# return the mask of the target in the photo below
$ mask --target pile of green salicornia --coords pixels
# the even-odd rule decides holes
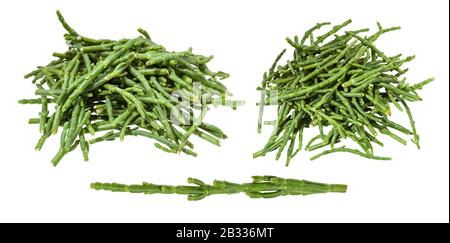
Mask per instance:
[[[216,145],[220,145],[220,140],[227,137],[217,126],[201,122],[209,105],[228,105],[235,108],[238,103],[227,99],[231,95],[219,79],[227,78],[229,74],[208,70],[207,63],[213,58],[194,54],[191,49],[184,52],[169,52],[162,46],[153,42],[147,32],[141,29],[137,30],[144,36],[131,39],[112,40],[104,39],[94,39],[80,35],[66,23],[62,15],[57,11],[58,18],[67,32],[64,37],[69,46],[69,50],[63,53],[52,53],[58,59],[38,68],[24,77],[33,77],[33,83],[37,87],[35,94],[41,98],[19,100],[20,104],[41,104],[42,108],[38,118],[29,119],[31,124],[38,124],[42,136],[36,146],[37,151],[41,149],[47,138],[62,128],[59,151],[51,162],[56,166],[65,154],[80,146],[85,160],[88,160],[89,145],[101,141],[109,141],[118,138],[122,139],[127,135],[148,137],[157,141],[155,146],[164,151],[172,153],[182,152],[195,156],[189,137],[194,134]],[[93,135],[98,132],[105,132],[102,136],[86,141],[85,134]],[[49,104],[54,104],[54,111],[50,109]]]
[[[214,180],[213,185],[206,184],[199,179],[189,178],[188,183],[194,184],[190,186],[180,186],[158,185],[147,183],[143,183],[139,185],[126,185],[114,183],[92,183],[90,188],[97,190],[105,190],[115,192],[124,192],[150,194],[181,194],[188,195],[188,200],[200,200],[210,195],[219,194],[231,194],[244,193],[251,198],[272,198],[280,196],[293,195],[307,195],[332,192],[339,193],[345,193],[348,186],[340,184],[329,184],[319,183],[303,180],[289,179],[285,179],[273,176],[253,176],[253,181],[250,183],[239,184],[225,181]]]
[[[402,55],[388,56],[377,48],[373,43],[384,33],[400,29],[400,27],[384,28],[378,23],[378,31],[371,35],[363,36],[370,29],[362,29],[337,33],[352,21],[348,20],[323,34],[314,37],[314,32],[331,23],[319,23],[307,31],[301,39],[296,36],[292,39],[287,38],[287,42],[294,48],[293,58],[282,66],[277,64],[286,50],[279,55],[270,69],[264,75],[260,90],[262,94],[260,102],[260,111],[258,125],[259,133],[263,122],[263,114],[264,106],[278,104],[277,120],[269,122],[275,127],[271,136],[263,149],[255,153],[254,157],[264,156],[268,152],[278,150],[276,159],[280,158],[282,152],[287,148],[286,166],[302,148],[304,128],[317,127],[319,132],[305,145],[305,150],[312,151],[328,146],[331,148],[311,157],[312,160],[333,152],[348,152],[372,159],[389,160],[390,158],[373,155],[374,144],[383,146],[378,134],[386,135],[403,144],[408,143],[395,132],[413,136],[412,141],[419,149],[419,138],[412,115],[407,103],[421,100],[417,91],[433,80],[432,78],[410,86],[402,76],[409,69],[402,69],[403,64],[414,59],[414,56],[402,57]],[[389,119],[391,112],[391,104],[401,111],[406,111],[410,121],[409,129]],[[360,149],[334,146],[345,139],[351,139]]]

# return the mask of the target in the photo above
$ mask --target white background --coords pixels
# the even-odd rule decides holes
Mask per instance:
[[[291,222],[448,222],[449,218],[449,71],[449,22],[448,1],[317,1],[128,1],[2,1],[0,6],[1,46],[0,67],[1,71],[0,206],[0,221],[28,222]],[[152,141],[142,138],[130,138],[122,142],[101,143],[91,147],[91,161],[83,163],[80,151],[69,154],[56,169],[49,162],[59,145],[56,137],[49,141],[41,153],[33,150],[39,135],[36,127],[27,124],[27,119],[36,116],[39,107],[17,105],[18,98],[32,98],[34,88],[30,81],[23,79],[23,75],[38,65],[46,64],[54,51],[64,51],[66,47],[63,38],[64,31],[57,20],[55,9],[60,9],[68,21],[79,33],[98,38],[136,37],[138,27],[148,29],[154,40],[165,45],[170,50],[185,50],[192,45],[196,53],[216,56],[211,63],[213,69],[229,72],[232,76],[225,82],[238,99],[246,99],[247,105],[236,111],[222,107],[209,113],[206,120],[226,130],[229,136],[220,149],[200,140],[195,140],[199,158],[166,154],[155,149]],[[282,161],[274,162],[274,154],[253,161],[252,153],[262,147],[270,132],[270,128],[266,126],[263,135],[256,134],[257,108],[253,105],[258,101],[257,85],[277,54],[286,46],[285,37],[300,34],[317,22],[330,21],[335,25],[349,18],[353,19],[352,29],[370,26],[375,31],[377,20],[386,26],[401,26],[402,30],[383,36],[377,45],[388,54],[414,54],[418,57],[409,66],[408,80],[415,83],[434,75],[437,80],[419,93],[425,100],[411,105],[421,137],[422,148],[419,152],[410,142],[406,147],[383,137],[386,147],[376,149],[377,154],[393,156],[394,160],[386,162],[366,160],[352,155],[334,154],[312,162],[307,159],[312,155],[304,152],[296,157],[287,169]],[[299,178],[332,183],[345,183],[349,185],[348,193],[316,195],[305,197],[285,197],[268,200],[249,199],[243,195],[225,196],[212,196],[197,202],[189,202],[181,195],[157,195],[149,196],[92,191],[88,186],[93,181],[132,183],[146,181],[164,184],[185,184],[186,177],[198,177],[209,183],[215,178],[247,183],[251,175],[270,174],[291,178]],[[397,112],[394,116],[407,125],[406,115]]]

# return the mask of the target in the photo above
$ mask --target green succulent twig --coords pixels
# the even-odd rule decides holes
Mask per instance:
[[[92,183],[91,188],[97,190],[103,190],[115,192],[123,192],[148,194],[178,194],[187,195],[189,201],[201,200],[210,195],[223,194],[231,194],[244,193],[251,198],[274,198],[279,196],[298,195],[307,195],[323,193],[345,193],[348,186],[340,184],[327,184],[314,182],[303,180],[289,179],[285,179],[273,176],[253,176],[253,181],[250,183],[239,184],[226,181],[215,180],[211,186],[198,179],[192,178],[188,179],[189,186],[179,186],[159,185],[148,183],[144,183],[137,185],[127,185],[115,183]]]

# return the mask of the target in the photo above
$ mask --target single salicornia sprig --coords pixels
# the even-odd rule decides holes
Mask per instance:
[[[221,194],[233,194],[244,193],[251,198],[273,198],[281,196],[300,195],[307,195],[325,193],[345,193],[347,190],[347,186],[342,184],[327,184],[295,179],[285,179],[273,176],[254,176],[252,182],[240,184],[226,181],[215,180],[211,186],[198,179],[192,178],[188,178],[188,182],[192,185],[175,186],[146,183],[132,185],[128,185],[115,183],[92,183],[90,187],[96,190],[103,190],[116,192],[140,193],[149,195],[152,194],[179,194],[188,196],[188,200],[193,201],[204,199],[206,196]]]

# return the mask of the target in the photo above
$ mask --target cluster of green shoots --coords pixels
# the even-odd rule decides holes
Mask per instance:
[[[130,39],[111,40],[107,39],[95,39],[81,35],[68,25],[61,14],[57,12],[58,18],[67,32],[64,36],[69,48],[65,53],[52,53],[57,59],[44,66],[40,66],[34,71],[24,77],[33,78],[32,82],[36,87],[35,93],[40,98],[19,100],[20,104],[41,104],[39,118],[30,118],[30,124],[39,124],[39,129],[42,135],[36,146],[37,151],[41,149],[48,137],[57,133],[62,128],[59,151],[52,160],[53,165],[57,165],[64,155],[80,146],[85,160],[88,160],[89,145],[103,141],[109,141],[119,138],[123,140],[125,136],[141,136],[156,140],[155,147],[169,153],[181,153],[197,156],[189,139],[193,134],[215,145],[220,145],[220,140],[226,138],[224,132],[216,126],[202,121],[210,105],[224,105],[236,108],[241,102],[229,100],[230,93],[220,80],[230,76],[223,72],[213,72],[206,65],[213,57],[193,54],[192,49],[182,52],[169,52],[161,45],[154,43],[148,33],[142,29],[138,30],[142,36]],[[97,132],[104,134],[87,141],[86,135],[94,136]]]
[[[287,42],[294,48],[293,58],[282,65],[277,65],[286,50],[282,51],[270,69],[265,73],[260,88],[261,94],[258,132],[262,130],[264,106],[277,104],[277,118],[269,123],[275,126],[273,132],[264,148],[254,154],[254,157],[263,156],[272,151],[277,151],[276,158],[277,160],[285,150],[287,155],[286,164],[303,148],[303,134],[306,128],[317,128],[317,133],[304,147],[306,151],[315,151],[325,147],[330,148],[310,158],[313,160],[327,154],[338,152],[348,152],[372,159],[387,160],[391,158],[374,155],[375,145],[384,146],[379,134],[385,135],[404,145],[408,142],[397,133],[412,137],[412,141],[419,149],[419,136],[408,103],[422,100],[417,91],[434,79],[431,78],[411,86],[403,76],[409,70],[402,65],[413,60],[414,56],[402,57],[401,53],[390,57],[373,44],[383,34],[400,29],[399,27],[383,28],[378,22],[378,29],[373,35],[365,35],[369,30],[368,28],[338,33],[352,21],[348,20],[343,23],[322,34],[315,37],[316,31],[330,23],[319,23],[307,31],[300,40],[296,35],[293,39],[287,38]],[[394,122],[391,118],[392,106],[401,111],[405,111],[410,121],[409,127]],[[359,149],[336,145],[347,139],[352,140]]]

